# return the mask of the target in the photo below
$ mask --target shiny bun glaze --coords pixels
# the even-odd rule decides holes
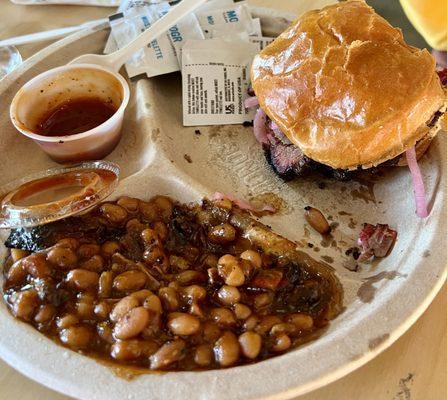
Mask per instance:
[[[437,111],[444,107],[446,98],[435,69],[435,61],[427,50],[420,50],[406,44],[400,30],[394,28],[363,1],[347,1],[326,8],[306,13],[255,58],[252,68],[252,84],[261,107],[281,129],[291,142],[300,147],[304,154],[316,161],[336,169],[354,169],[360,166],[367,168],[378,165],[401,154],[426,135],[428,130],[422,129]]]

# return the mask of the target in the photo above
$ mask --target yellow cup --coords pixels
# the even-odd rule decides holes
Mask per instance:
[[[432,47],[436,50],[447,51],[447,0],[400,0],[402,6],[410,21],[431,47]]]

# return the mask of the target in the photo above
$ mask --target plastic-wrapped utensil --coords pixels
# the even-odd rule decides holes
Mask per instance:
[[[12,46],[2,46],[0,49],[0,79],[1,79],[16,68],[22,63],[22,58],[19,52],[16,47]]]

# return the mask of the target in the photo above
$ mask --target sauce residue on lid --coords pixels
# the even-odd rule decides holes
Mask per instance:
[[[51,110],[43,116],[37,126],[36,133],[43,136],[68,136],[78,134],[92,129],[100,125],[113,116],[117,109],[112,104],[96,98],[78,98],[63,103]]]

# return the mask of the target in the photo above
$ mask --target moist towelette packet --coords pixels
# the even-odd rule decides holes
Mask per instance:
[[[206,38],[211,38],[213,30],[219,29],[222,30],[226,29],[227,33],[235,31],[239,32],[242,31],[246,31],[251,35],[256,27],[253,26],[253,21],[248,6],[244,3],[235,3],[232,7],[202,11],[197,11],[196,14],[203,31]]]
[[[183,112],[183,122],[185,126],[239,124],[253,119],[253,111],[245,109],[244,105],[250,81],[250,68],[253,59],[258,50],[258,46],[244,39],[239,34],[205,40],[187,40],[183,47],[182,62]]]
[[[183,19],[178,23],[134,55],[130,61],[126,63],[126,69],[129,77],[134,77],[138,75],[145,74],[150,77],[166,74],[180,70],[180,63],[181,49],[186,38],[197,39],[203,39],[204,37],[197,19],[193,13]],[[147,29],[156,21],[169,11],[170,7],[169,2],[162,2],[158,4],[138,4],[134,1],[130,8],[125,11],[110,17],[110,23],[112,31],[112,36],[118,48],[121,48],[135,38],[138,34]]]

